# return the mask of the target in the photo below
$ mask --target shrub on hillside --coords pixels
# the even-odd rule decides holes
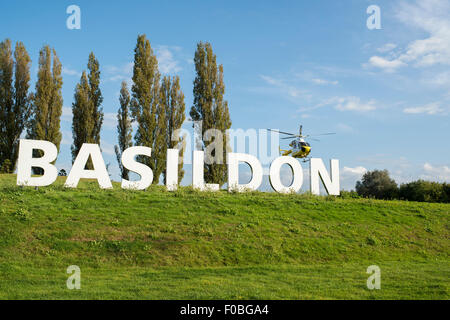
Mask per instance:
[[[398,196],[398,188],[397,184],[394,180],[390,178],[388,170],[375,170],[366,172],[362,178],[362,180],[357,182],[356,187],[357,194],[364,197],[389,200],[392,199],[396,199]]]
[[[358,199],[362,197],[355,191],[353,190],[350,191],[342,190],[340,193],[340,197],[344,199]]]
[[[8,159],[6,159],[0,167],[0,174],[5,174],[12,173],[12,165],[10,160]]]
[[[449,203],[450,203],[450,184],[446,183],[444,184],[443,185],[444,192],[446,196],[446,202]]]
[[[399,198],[403,200],[423,202],[449,202],[449,193],[450,185],[448,184],[419,180],[415,181],[401,185],[399,191]]]

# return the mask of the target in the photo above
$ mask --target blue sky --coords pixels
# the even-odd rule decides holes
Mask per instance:
[[[351,189],[365,170],[388,169],[399,183],[420,178],[450,182],[450,124],[450,0],[394,1],[366,1],[358,0],[336,1],[94,1],[18,1],[1,3],[0,18],[0,39],[23,41],[32,59],[32,89],[36,80],[38,52],[45,43],[55,48],[64,67],[64,113],[62,121],[63,143],[57,164],[61,168],[70,169],[71,116],[74,88],[92,50],[101,63],[105,119],[102,135],[102,145],[105,161],[110,163],[114,179],[118,171],[113,149],[116,140],[115,117],[118,107],[118,95],[121,80],[130,81],[136,36],[145,32],[157,54],[162,74],[179,74],[188,110],[192,104],[192,84],[195,74],[192,62],[197,41],[209,41],[224,69],[226,93],[234,128],[276,128],[297,133],[300,123],[308,133],[334,132],[338,134],[313,143],[313,157],[340,159],[342,186]],[[81,8],[81,30],[68,30],[66,8],[73,3]],[[369,30],[366,25],[368,6],[375,4],[381,8],[381,30]]]

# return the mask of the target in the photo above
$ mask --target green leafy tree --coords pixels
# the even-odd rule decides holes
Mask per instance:
[[[149,41],[145,35],[139,35],[135,49],[132,92],[131,109],[133,119],[137,124],[137,130],[135,136],[135,144],[152,148],[152,157],[141,157],[139,160],[150,167],[153,171],[154,177],[153,183],[157,184],[164,169],[165,163],[166,120],[165,119],[166,113],[164,107],[160,102],[160,74],[158,70],[158,61],[154,54]]]
[[[420,180],[408,183],[402,184],[399,189],[399,195],[400,199],[411,201],[426,202],[448,202],[448,186],[444,183],[433,182]]]
[[[231,127],[231,121],[229,113],[228,103],[224,99],[225,88],[223,74],[223,66],[216,63],[216,56],[213,52],[211,44],[200,42],[197,46],[194,60],[196,72],[196,76],[193,90],[194,102],[190,112],[191,119],[195,121],[202,121],[201,130],[198,134],[202,136],[202,148],[207,149],[209,144],[214,142],[205,138],[205,132],[211,129],[215,129],[221,132],[223,141],[220,143],[222,150],[213,149],[210,156],[215,159],[214,163],[209,164],[205,163],[205,182],[210,183],[217,183],[222,185],[226,182],[227,178],[226,153],[228,149],[226,130]],[[223,156],[216,157],[217,153]]]
[[[366,172],[362,178],[362,180],[357,182],[356,187],[356,191],[360,196],[373,198],[380,199],[393,199],[397,198],[398,194],[398,188],[397,184],[394,180],[390,178],[388,170],[375,170]]]
[[[178,182],[180,183],[184,175],[183,164],[183,158],[185,147],[185,137],[180,135],[179,130],[184,122],[185,118],[185,107],[184,96],[180,86],[180,80],[178,76],[172,78],[169,76],[165,76],[162,81],[161,86],[161,104],[167,113],[165,117],[166,121],[165,127],[167,128],[166,133],[166,140],[165,144],[166,148],[173,149],[178,149],[180,160],[178,167]],[[164,183],[166,182],[165,169],[163,175],[164,179]]]
[[[132,146],[132,128],[130,114],[130,102],[131,98],[127,87],[127,83],[123,81],[121,86],[120,97],[119,96],[120,105],[117,116],[118,122],[117,128],[118,132],[118,145],[115,146],[115,151],[117,159],[121,173],[121,178],[129,180],[129,173],[127,169],[123,167],[121,159],[123,151]]]
[[[11,172],[12,171],[11,166],[12,168],[12,165],[9,159],[6,159],[3,163],[1,167],[0,168],[0,174],[7,174]]]
[[[100,89],[100,67],[99,62],[92,51],[89,56],[88,67],[89,72],[88,76],[90,89],[89,92],[89,99],[91,104],[92,112],[93,129],[92,134],[93,139],[96,144],[100,144],[100,135],[104,117],[103,110],[101,106],[103,99],[102,93]]]
[[[13,55],[11,47],[11,41],[8,39],[0,43],[0,164],[7,162],[3,167],[8,169],[9,173],[13,172],[18,154],[18,141],[29,120],[30,114],[30,103],[31,97],[28,93],[30,77],[29,69],[30,69],[31,60],[22,42],[16,43],[15,50]]]
[[[49,141],[56,145],[59,151],[62,136],[60,129],[60,120],[62,112],[63,101],[61,91],[63,83],[61,74],[62,70],[62,66],[57,56],[55,51],[48,46],[44,46],[40,51],[39,62],[38,79],[36,83],[36,91],[33,97],[30,124],[29,123],[27,138],[32,139]],[[35,174],[43,174],[41,168],[34,169]],[[42,156],[40,150],[35,150],[36,157]],[[52,53],[53,55],[53,67],[52,64]]]
[[[100,82],[100,70],[99,63],[92,52],[89,57],[88,68],[89,74],[83,71],[80,81],[75,88],[74,101],[72,105],[73,119],[72,128],[74,141],[72,147],[72,155],[74,161],[83,143],[87,143],[100,144],[100,134],[103,121],[103,111],[101,106],[103,99],[101,91],[99,86]],[[87,164],[88,169],[94,168],[90,159]]]

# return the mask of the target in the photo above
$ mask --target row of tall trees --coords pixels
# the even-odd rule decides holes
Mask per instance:
[[[128,179],[129,173],[121,164],[121,156],[124,150],[133,145],[132,138],[132,121],[137,124],[136,132],[134,138],[136,145],[150,147],[152,151],[152,156],[139,158],[140,162],[144,163],[152,169],[154,176],[153,184],[158,183],[162,173],[165,181],[166,155],[168,148],[178,148],[180,152],[180,159],[182,159],[185,141],[178,131],[181,127],[185,119],[185,108],[184,95],[181,90],[179,77],[164,76],[161,80],[161,75],[158,69],[158,61],[145,34],[138,36],[135,50],[131,94],[128,90],[126,81],[122,83],[119,100],[120,104],[117,117],[118,121],[118,145],[114,148],[121,171],[122,178]],[[184,173],[182,161],[179,165],[179,182],[183,177]]]
[[[59,147],[61,141],[60,120],[63,105],[61,90],[63,84],[61,75],[62,67],[55,51],[48,46],[44,46],[39,53],[39,60],[38,77],[34,93],[29,93],[30,71],[31,60],[23,43],[17,42],[13,54],[11,41],[7,39],[0,43],[0,170],[4,173],[12,173],[14,169],[18,154],[18,140],[26,128],[27,138],[45,140],[52,142]]]
[[[139,159],[152,169],[154,174],[154,183],[158,183],[161,175],[165,181],[166,155],[168,148],[178,148],[182,160],[186,142],[185,138],[180,135],[179,130],[185,120],[185,108],[184,95],[181,89],[179,77],[164,76],[161,80],[161,75],[158,69],[158,62],[149,42],[145,35],[139,35],[135,49],[131,94],[129,93],[126,82],[122,83],[119,101],[120,105],[118,112],[118,144],[115,148],[117,158],[123,178],[127,179],[129,174],[126,168],[122,167],[120,159],[124,150],[132,145],[132,121],[138,125],[134,136],[135,144],[152,148],[152,157]],[[223,140],[217,146],[224,149],[219,154],[226,154],[227,147],[226,130],[232,127],[227,103],[224,99],[225,87],[223,77],[223,65],[218,66],[211,44],[200,42],[197,46],[195,58],[196,77],[194,81],[194,103],[190,111],[190,115],[193,121],[202,121],[200,134],[202,142],[200,147],[204,150],[213,142],[204,134],[210,129],[215,129],[221,132],[220,137],[214,137]],[[224,184],[227,178],[225,156],[216,163],[205,163],[204,176],[206,182]],[[179,162],[179,182],[184,176],[183,163]],[[218,151],[214,149],[210,151],[213,158]]]
[[[166,155],[167,149],[179,148],[181,160],[187,140],[179,133],[186,117],[184,97],[178,76],[162,76],[158,68],[158,61],[146,36],[139,34],[134,52],[134,63],[131,94],[125,81],[121,86],[117,118],[118,144],[115,149],[121,172],[122,178],[129,179],[129,173],[121,164],[121,156],[124,150],[135,144],[152,148],[152,157],[141,157],[139,161],[149,166],[154,172],[154,183],[158,183],[161,175],[165,181]],[[11,43],[8,39],[0,43],[0,172],[9,173],[14,171],[18,153],[18,141],[22,133],[26,131],[26,138],[49,141],[55,144],[59,150],[62,137],[60,126],[63,104],[62,91],[62,65],[55,51],[47,45],[42,48],[39,54],[38,75],[34,93],[29,93],[31,60],[23,44],[18,41],[13,52]],[[226,154],[227,144],[225,132],[231,125],[227,101],[223,98],[225,91],[223,76],[223,66],[216,63],[216,57],[209,43],[199,42],[194,58],[196,73],[194,84],[194,101],[190,114],[192,121],[201,121],[201,149],[206,150],[214,141],[204,134],[210,129],[216,129],[222,133],[214,139],[223,139],[219,145],[223,150],[211,150],[212,157],[217,153]],[[76,86],[72,106],[73,120],[72,124],[73,142],[71,149],[73,160],[77,155],[83,143],[91,143],[100,144],[100,136],[104,115],[102,106],[103,96],[100,87],[101,74],[99,62],[94,53],[90,53],[87,66],[87,71],[83,71],[79,82]],[[226,180],[225,156],[216,163],[205,163],[205,182],[223,185]],[[179,181],[184,177],[183,162],[179,163]],[[92,169],[92,162],[88,161],[87,169]],[[43,174],[37,167],[34,174]],[[133,142],[133,122],[136,128]],[[40,156],[37,150],[35,157]]]

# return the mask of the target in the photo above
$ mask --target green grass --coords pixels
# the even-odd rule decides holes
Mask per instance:
[[[226,192],[202,193],[184,187],[176,192],[168,192],[162,187],[154,187],[146,191],[124,191],[116,184],[114,190],[100,190],[95,183],[83,182],[77,190],[63,188],[61,179],[54,186],[37,189],[16,187],[14,175],[0,175],[0,299],[377,299],[448,299],[450,273],[449,204],[438,204],[325,197],[263,193],[230,194]],[[66,268],[77,264],[81,269],[81,290],[68,290]],[[366,268],[377,264],[381,269],[381,290],[368,290]]]

